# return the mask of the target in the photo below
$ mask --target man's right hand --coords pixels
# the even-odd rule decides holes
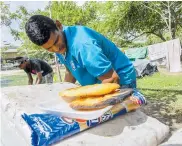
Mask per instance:
[[[33,81],[28,81],[28,85],[32,85],[33,83]]]
[[[115,83],[119,84],[119,77],[116,72],[112,69],[110,71],[103,75],[97,78],[103,82],[101,83]]]
[[[27,73],[28,79],[28,85],[32,85],[33,83],[33,79],[31,73]]]

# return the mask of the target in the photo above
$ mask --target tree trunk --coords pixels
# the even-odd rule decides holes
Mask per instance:
[[[176,35],[176,24],[177,23],[173,22],[172,29],[172,39],[175,39]]]
[[[153,32],[150,33],[154,35],[155,35],[161,39],[161,40],[166,41],[166,40],[163,35],[159,32],[158,34]]]
[[[167,41],[166,40],[163,36],[164,35],[159,35],[158,37],[162,39],[163,41]]]
[[[60,68],[56,55],[55,56],[56,68],[58,75],[60,83],[61,81],[62,83],[61,73],[60,72]]]
[[[172,39],[173,39],[172,35],[171,22],[171,13],[170,6],[170,2],[168,0],[167,4],[168,2],[168,28],[171,40]]]

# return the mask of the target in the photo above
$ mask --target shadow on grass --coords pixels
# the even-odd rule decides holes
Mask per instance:
[[[143,88],[137,88],[140,90],[145,90],[152,91],[156,91],[169,92],[177,92],[182,93],[182,90],[168,89],[157,89]]]
[[[182,125],[182,109],[177,111],[176,109],[175,111],[175,107],[172,107],[171,104],[177,101],[180,95],[181,97],[182,93],[182,90],[178,90],[162,89],[163,90],[157,89],[146,89],[140,88],[140,90],[145,96],[148,101],[148,103],[146,106],[142,107],[142,111],[148,115],[157,119],[170,127],[170,131],[173,131],[177,129],[174,125],[177,123],[181,123]]]

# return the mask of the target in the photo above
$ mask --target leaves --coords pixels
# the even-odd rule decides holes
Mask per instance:
[[[11,23],[11,19],[9,19],[10,12],[9,9],[9,5],[5,4],[4,2],[0,1],[0,17],[1,17],[0,21],[0,25],[2,25],[9,26]]]
[[[48,52],[33,44],[28,38],[25,33],[24,28],[25,24],[31,15],[38,14],[47,16],[51,16],[53,20],[58,20],[64,25],[84,25],[89,27],[95,30],[104,35],[113,41],[117,46],[122,47],[135,47],[164,41],[169,40],[172,38],[182,38],[182,2],[178,1],[163,2],[159,1],[154,2],[138,1],[107,1],[103,2],[99,1],[89,1],[85,2],[82,6],[78,6],[76,1],[51,1],[50,5],[43,10],[38,10],[33,12],[29,12],[26,8],[22,6],[14,13],[10,13],[9,7],[2,2],[0,2],[1,6],[1,11],[6,13],[1,14],[1,24],[5,25],[9,27],[15,39],[21,40],[22,44],[18,49],[20,53],[24,54],[26,53],[29,57],[46,58],[53,57],[53,54]],[[11,21],[16,20],[19,24],[19,30],[16,30],[10,27]],[[142,40],[143,42],[139,43],[136,43],[137,40]],[[143,40],[147,40],[144,44]]]

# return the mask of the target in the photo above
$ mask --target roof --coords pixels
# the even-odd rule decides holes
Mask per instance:
[[[3,52],[10,53],[17,53],[18,52],[17,49],[9,49]]]

